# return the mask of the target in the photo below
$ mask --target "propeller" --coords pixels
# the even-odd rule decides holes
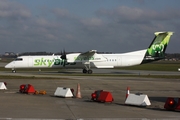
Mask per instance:
[[[62,50],[61,52],[62,56],[61,54],[61,59],[64,59],[62,60],[67,59],[66,57],[66,53],[64,49],[62,53]]]
[[[61,54],[62,54],[60,58],[63,60],[63,67],[65,67],[67,60],[66,53],[64,49],[63,52],[61,50]]]

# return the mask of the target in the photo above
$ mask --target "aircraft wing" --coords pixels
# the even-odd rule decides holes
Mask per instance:
[[[91,50],[80,54],[80,56],[85,56],[90,58],[91,57],[98,51],[96,50]],[[93,62],[97,61],[95,62],[99,61],[103,61],[101,60],[97,60],[93,59],[91,60],[92,59],[88,60],[89,62],[93,61]],[[84,62],[83,64],[85,64]]]
[[[91,50],[80,54],[79,56],[86,56],[84,57],[90,58],[98,51],[96,50]],[[104,57],[100,56],[98,57],[96,57],[92,59],[87,60],[90,62],[99,62],[106,61],[106,59]],[[83,64],[85,64],[84,62]]]
[[[97,50],[91,50],[83,53],[81,53],[77,55],[72,56],[74,55],[72,54],[68,54],[67,61],[68,62],[82,62],[82,64],[89,64],[89,62],[99,62],[106,61],[106,59],[101,55],[96,55],[96,58],[94,55],[96,54]]]
[[[80,55],[85,56],[92,56],[98,51],[96,50],[92,50],[85,52],[80,54]]]

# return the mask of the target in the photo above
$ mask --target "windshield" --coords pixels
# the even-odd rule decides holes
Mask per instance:
[[[22,61],[24,59],[22,58],[17,58],[13,61]]]

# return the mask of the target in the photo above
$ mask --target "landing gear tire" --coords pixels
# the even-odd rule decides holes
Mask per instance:
[[[92,70],[88,70],[88,74],[92,74],[93,71]]]
[[[12,70],[12,73],[16,73],[16,70]]]
[[[93,72],[94,71],[90,70],[83,69],[83,73],[85,73],[92,74]]]
[[[83,69],[83,73],[87,73],[87,70],[85,69]]]
[[[92,63],[90,62],[84,62],[83,65],[84,63],[83,73],[93,74],[92,73],[94,72],[89,68],[91,68],[90,64]]]

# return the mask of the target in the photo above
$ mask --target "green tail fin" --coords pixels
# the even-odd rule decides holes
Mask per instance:
[[[173,34],[173,32],[155,32],[154,35],[155,33],[155,37],[154,39],[147,50],[147,51],[144,58],[143,62],[149,62],[157,60],[164,59],[165,55],[165,52],[170,39]]]

